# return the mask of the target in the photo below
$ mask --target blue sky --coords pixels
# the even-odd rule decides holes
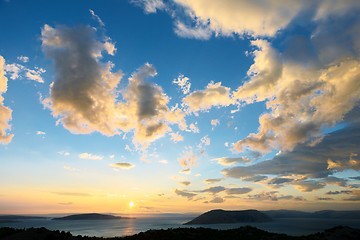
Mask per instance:
[[[341,209],[357,209],[359,198],[359,120],[360,72],[359,3],[355,1],[262,1],[258,2],[229,0],[221,1],[160,0],[104,1],[33,1],[1,0],[0,5],[0,87],[0,188],[0,213],[107,212],[196,212],[214,208],[237,209],[253,208],[266,209],[282,208],[312,210],[328,208]]]

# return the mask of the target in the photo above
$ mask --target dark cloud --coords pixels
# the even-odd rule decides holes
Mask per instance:
[[[340,191],[330,191],[325,194],[329,195],[333,195],[346,194],[350,194],[353,192],[350,190],[342,190]]]
[[[230,188],[226,189],[226,193],[230,195],[234,195],[245,194],[250,192],[254,189],[245,187],[243,188]]]
[[[194,196],[198,195],[197,194],[186,191],[175,189],[175,194],[180,196],[188,198],[190,201]]]

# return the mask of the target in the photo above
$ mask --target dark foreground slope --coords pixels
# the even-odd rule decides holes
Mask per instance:
[[[79,214],[71,215],[63,217],[58,218],[54,218],[51,220],[106,220],[117,219],[121,219],[122,217],[115,216],[111,215],[102,214],[94,213],[87,213],[85,214]]]
[[[333,240],[337,239],[342,240],[356,240],[360,239],[360,230],[341,226],[330,229],[323,232],[301,237],[288,236],[284,234],[271,233],[252,227],[247,226],[236,229],[226,230],[221,230],[202,228],[182,228],[162,230],[151,230],[131,236],[111,238],[107,238],[107,240],[200,240],[204,239],[209,240],[231,240],[235,239],[248,240],[256,240],[260,239],[265,240],[270,240],[274,239],[281,240]],[[103,238],[80,236],[72,236],[69,232],[51,231],[44,228],[17,229],[9,228],[0,228],[0,240],[16,240],[20,239],[33,240],[85,240],[89,239],[94,240],[99,240]]]
[[[255,210],[230,211],[228,211],[223,210],[217,209],[219,210],[212,210],[205,213],[186,223],[184,224],[187,225],[192,225],[215,224],[226,224],[230,223],[249,222],[265,222],[273,220],[265,214]]]

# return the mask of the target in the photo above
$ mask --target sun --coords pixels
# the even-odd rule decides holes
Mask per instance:
[[[132,208],[134,207],[134,202],[132,201],[129,202],[129,207]]]

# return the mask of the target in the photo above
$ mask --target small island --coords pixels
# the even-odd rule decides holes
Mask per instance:
[[[229,211],[221,210],[222,209],[218,209],[216,210],[212,210],[205,213],[186,223],[183,225],[193,225],[216,224],[226,224],[230,223],[251,222],[262,222],[273,221],[270,217],[263,213],[256,210]]]
[[[106,214],[90,213],[86,213],[84,214],[78,214],[66,216],[64,217],[54,218],[51,220],[105,220],[122,219],[128,219],[123,217],[111,215]]]

